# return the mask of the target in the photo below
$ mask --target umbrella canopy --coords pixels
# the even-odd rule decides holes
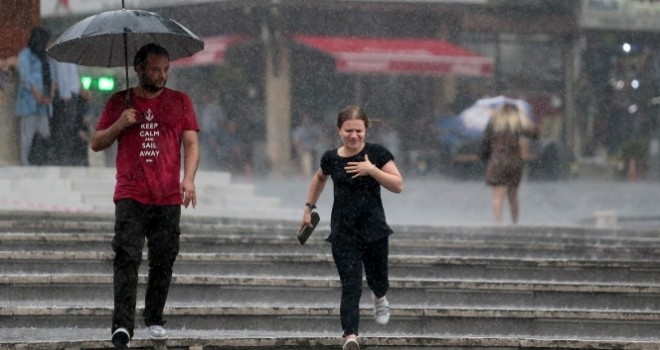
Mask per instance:
[[[531,106],[525,100],[511,98],[504,96],[498,96],[496,97],[479,99],[470,107],[461,112],[459,116],[462,121],[464,126],[467,130],[482,133],[485,129],[495,109],[506,103],[515,105],[522,111],[524,116],[532,121],[534,118]]]
[[[174,20],[153,12],[138,10],[120,9],[122,10],[109,11],[88,17],[75,24],[64,32],[47,50],[49,55],[60,62],[67,62],[89,66],[116,67],[125,66],[126,74],[126,86],[128,90],[128,76],[129,56],[132,60],[138,50],[146,44],[155,43],[167,49],[172,60],[190,56],[204,48],[204,42],[192,32]],[[129,95],[127,90],[127,105]]]
[[[153,12],[138,10],[121,9],[102,13],[88,17],[73,25],[58,38],[53,43],[47,50],[48,54],[58,61],[74,63],[89,66],[118,67],[126,65],[125,57],[133,58],[136,52],[144,45],[150,43],[155,43],[167,49],[171,60],[190,56],[204,48],[204,42],[184,26],[173,20]],[[124,51],[124,34],[126,34],[126,51]]]

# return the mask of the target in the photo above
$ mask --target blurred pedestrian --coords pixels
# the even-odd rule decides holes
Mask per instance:
[[[203,106],[202,106],[199,120],[200,126],[199,141],[200,139],[200,154],[201,162],[200,166],[205,170],[219,170],[221,166],[220,163],[221,153],[219,139],[221,132],[221,127],[225,122],[226,119],[224,110],[214,97],[212,93],[206,92],[203,97]]]
[[[376,130],[371,130],[370,134],[375,141],[375,142],[380,144],[386,147],[395,157],[401,154],[401,139],[398,133],[395,128],[388,124],[383,121],[378,122],[380,123],[373,123],[370,129],[374,129],[374,125]]]
[[[53,60],[52,64],[54,68],[53,74],[57,89],[53,103],[53,115],[51,119],[51,146],[53,154],[53,163],[57,165],[72,166],[89,166],[87,150],[89,141],[88,133],[89,129],[84,119],[88,108],[91,95],[89,91],[81,89],[80,77],[77,65],[71,63],[59,62]]]
[[[319,137],[318,129],[315,127],[309,114],[303,113],[301,116],[299,124],[295,127],[292,133],[292,141],[295,151],[296,156],[299,162],[302,175],[306,178],[309,178],[312,174],[313,165],[315,157],[314,152],[316,148],[316,144]]]
[[[363,264],[368,285],[371,290],[374,303],[375,321],[380,324],[385,324],[389,321],[390,311],[386,296],[389,286],[388,269],[389,237],[393,232],[386,222],[381,195],[381,186],[394,193],[401,193],[403,189],[403,179],[389,150],[379,144],[365,143],[365,136],[370,122],[364,110],[357,106],[348,106],[338,113],[337,130],[342,142],[342,146],[325,152],[322,157],[320,167],[312,178],[301,223],[311,226],[311,214],[329,178],[333,179],[334,199],[331,217],[331,232],[328,238],[332,246],[332,254],[341,281],[342,289],[340,309],[341,324],[345,341],[343,350],[359,350],[357,339],[359,332],[359,304],[362,293]]]
[[[496,223],[501,223],[505,197],[508,199],[512,223],[516,224],[519,217],[518,189],[522,176],[526,160],[530,158],[529,151],[528,138],[538,138],[538,130],[527,116],[515,104],[504,104],[496,109],[485,130],[481,146],[481,157],[486,163],[485,183],[492,187],[492,209]]]
[[[152,339],[167,339],[167,331],[162,327],[165,323],[163,312],[172,276],[172,268],[179,251],[181,205],[196,207],[196,197],[194,181],[199,161],[198,126],[192,102],[186,94],[165,87],[169,73],[169,55],[166,49],[155,44],[148,44],[139,49],[134,58],[134,69],[139,79],[138,86],[130,90],[131,106],[126,107],[126,90],[113,94],[106,104],[92,139],[91,147],[96,152],[107,148],[117,141],[117,182],[113,198],[115,205],[115,234],[111,245],[115,253],[114,264],[114,308],[112,324],[112,342],[118,348],[128,348],[133,334],[139,266],[141,262],[144,242],[147,238],[149,273],[147,283],[143,316]],[[183,165],[183,178],[180,182],[182,145],[184,154]]]
[[[49,119],[52,114],[52,103],[55,91],[55,86],[52,75],[53,68],[50,63],[46,52],[46,48],[49,42],[51,34],[49,30],[41,26],[32,28],[27,46],[18,53],[18,64],[19,82],[16,99],[15,115],[20,119],[20,150],[22,165],[39,164],[45,164],[49,157],[46,153],[50,149],[47,144],[50,137],[50,130]],[[34,158],[30,161],[29,156],[33,147],[38,148],[33,152]]]
[[[228,171],[233,175],[242,175],[249,179],[252,174],[251,163],[250,159],[251,155],[249,142],[241,137],[238,130],[238,124],[235,120],[227,119],[221,126],[216,136],[219,147],[218,157],[221,169]]]

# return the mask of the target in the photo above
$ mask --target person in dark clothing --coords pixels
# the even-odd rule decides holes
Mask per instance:
[[[114,253],[114,308],[111,331],[113,344],[118,348],[124,349],[129,347],[130,340],[133,336],[139,266],[141,262],[145,236],[147,241],[149,270],[143,316],[152,339],[167,339],[167,331],[162,327],[165,323],[163,312],[172,276],[172,269],[179,251],[181,205],[196,207],[196,197],[194,181],[199,161],[198,126],[192,102],[186,94],[165,87],[169,73],[169,54],[164,48],[155,44],[146,44],[135,54],[134,67],[139,79],[139,85],[129,91],[131,106],[126,108],[126,90],[112,95],[106,104],[90,144],[94,152],[108,148],[117,140],[117,182],[113,198],[115,205],[115,235],[112,242]],[[180,180],[182,146],[183,150],[183,179]]]
[[[20,120],[20,147],[22,165],[47,165],[50,161],[48,142],[51,136],[49,119],[52,115],[52,104],[56,86],[52,74],[53,68],[48,58],[46,50],[51,34],[49,30],[43,27],[35,27],[31,31],[27,46],[18,53],[18,65],[19,81],[16,98],[15,113]]]
[[[505,104],[497,109],[487,125],[481,145],[482,157],[486,162],[485,183],[493,188],[492,207],[495,220],[498,224],[502,222],[503,205],[505,197],[508,198],[511,214],[511,220],[515,225],[518,221],[519,213],[518,189],[522,176],[526,160],[530,158],[529,153],[528,138],[538,138],[538,130],[527,116],[523,114],[515,104]]]
[[[343,346],[344,350],[358,350],[359,304],[362,293],[363,264],[367,280],[374,302],[375,319],[377,323],[386,324],[390,316],[389,304],[386,297],[389,286],[388,271],[388,259],[389,237],[393,232],[386,221],[381,195],[381,186],[394,193],[401,193],[403,189],[403,178],[394,162],[394,157],[390,151],[378,144],[365,143],[365,138],[370,122],[364,110],[357,106],[348,106],[339,112],[337,122],[338,132],[343,145],[338,148],[326,151],[322,156],[320,167],[312,178],[301,223],[311,227],[311,213],[324,188],[328,178],[332,178],[334,195],[331,219],[331,233],[328,238],[332,246],[332,255],[340,277],[342,288],[340,315],[345,341]]]
[[[82,89],[77,65],[71,63],[53,62],[54,69],[53,74],[57,89],[53,104],[53,115],[51,119],[51,145],[53,153],[53,161],[55,165],[74,166],[89,166],[87,150],[88,146],[88,127],[84,120],[85,114],[89,106],[91,95],[89,91]]]

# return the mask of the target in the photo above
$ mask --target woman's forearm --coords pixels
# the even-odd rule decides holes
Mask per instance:
[[[374,168],[371,173],[371,176],[382,186],[389,191],[397,194],[403,192],[403,179],[401,175],[393,161],[387,163],[380,169],[374,166]]]

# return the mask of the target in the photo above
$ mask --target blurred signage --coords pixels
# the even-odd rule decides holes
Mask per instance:
[[[582,0],[582,4],[579,19],[580,26],[589,29],[626,30],[653,31],[660,29],[660,21],[657,20],[660,15],[660,1],[656,0]]]
[[[292,38],[299,43],[326,52],[334,57],[336,67],[339,72],[354,73],[371,73],[445,75],[468,76],[493,76],[493,59],[482,56],[445,41],[417,39],[338,37],[297,35]]]
[[[57,17],[75,14],[92,14],[100,12],[122,9],[120,0],[40,0],[41,17]],[[147,10],[151,8],[157,8],[207,3],[234,2],[239,4],[240,0],[125,0],[125,7],[129,9],[142,9]],[[380,2],[429,3],[487,4],[489,0],[358,0],[358,1],[375,3]],[[345,0],[323,0],[323,2],[340,2]],[[263,0],[265,4],[270,2]],[[312,0],[315,1],[322,2],[318,0]]]
[[[340,2],[340,1],[365,2],[387,2],[408,3],[448,3],[471,4],[485,4],[489,2],[489,0],[333,0]]]
[[[171,62],[171,65],[176,67],[193,66],[215,64],[222,64],[224,60],[227,51],[230,45],[237,44],[247,39],[247,37],[240,35],[231,35],[229,36],[220,36],[207,38],[203,38],[205,45],[203,50],[191,56],[176,60]]]
[[[48,17],[54,17],[65,16],[75,14],[94,14],[99,12],[117,10],[121,9],[121,0],[40,0],[40,6],[41,16],[45,18]],[[125,8],[130,9],[138,9],[147,10],[151,8],[157,8],[204,3],[215,2],[227,2],[231,0],[125,0]]]

